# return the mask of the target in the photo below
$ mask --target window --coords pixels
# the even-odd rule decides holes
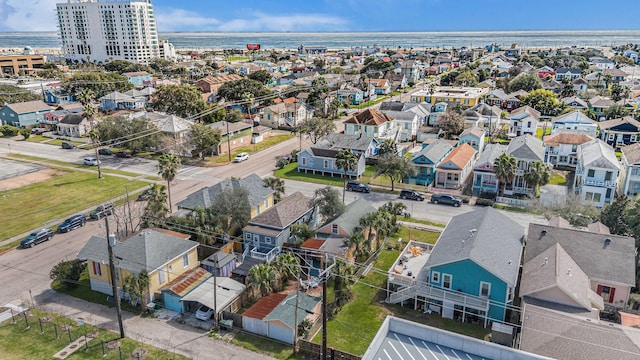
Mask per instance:
[[[182,255],[183,268],[184,267],[186,268],[189,264],[189,257],[188,253],[186,253]]]
[[[638,135],[634,134],[630,136],[630,142],[637,142],[637,136]]]
[[[272,242],[272,238],[270,237],[265,237],[265,243],[267,244],[271,244]]]
[[[452,275],[448,274],[442,274],[442,287],[447,289],[451,289],[452,285]]]
[[[439,284],[440,282],[440,273],[438,272],[432,271],[431,276],[431,282],[434,283]]]
[[[612,133],[609,133],[608,136],[608,140],[614,140],[614,136],[616,136]]]
[[[514,295],[513,289],[512,287],[508,287],[507,299],[508,301],[513,300],[513,293]]]
[[[245,240],[250,240],[251,238],[251,234],[249,233],[245,233]]]
[[[577,150],[577,145],[572,145],[572,152],[576,152]]]
[[[595,170],[593,169],[589,169],[587,175],[587,177],[594,177],[595,175]]]
[[[328,168],[328,162],[329,164],[328,160],[324,160],[323,164],[324,168]]]
[[[610,181],[612,177],[612,173],[611,171],[607,171],[605,174],[605,181]]]
[[[338,234],[338,225],[336,224],[332,224],[331,231],[334,234]]]
[[[159,270],[158,275],[159,284],[161,285],[165,283],[166,281],[166,274],[165,270]]]
[[[307,161],[305,160],[308,160],[304,157],[302,157],[302,165],[306,166]]]
[[[102,276],[101,269],[101,264],[97,262],[93,261],[92,262],[92,266],[94,275],[98,276]]]
[[[479,295],[482,297],[489,297],[490,293],[491,284],[486,282],[480,282],[480,291]]]

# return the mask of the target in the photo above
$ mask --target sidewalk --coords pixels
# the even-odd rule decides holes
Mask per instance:
[[[257,359],[273,359],[268,356],[250,351],[220,340],[210,338],[207,331],[187,326],[176,322],[152,318],[145,318],[123,311],[123,323],[126,337],[130,338],[161,349],[165,349],[198,360]],[[49,289],[33,297],[36,308],[62,315],[77,321],[81,321],[117,333],[118,329],[115,309],[102,305],[90,303]]]

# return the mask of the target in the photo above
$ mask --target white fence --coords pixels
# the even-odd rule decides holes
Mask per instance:
[[[496,196],[496,202],[499,203],[511,205],[521,207],[527,207],[531,205],[531,201],[527,200],[517,199],[506,197],[502,197],[498,196],[497,198]]]

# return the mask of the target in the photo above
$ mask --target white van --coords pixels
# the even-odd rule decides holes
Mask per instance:
[[[97,166],[99,162],[96,158],[92,156],[89,156],[84,158],[84,165],[95,166]]]

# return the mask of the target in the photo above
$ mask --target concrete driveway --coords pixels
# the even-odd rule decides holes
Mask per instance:
[[[567,197],[568,189],[566,185],[548,185],[541,186],[540,191],[540,200],[544,205],[551,206],[561,203],[565,202]]]

